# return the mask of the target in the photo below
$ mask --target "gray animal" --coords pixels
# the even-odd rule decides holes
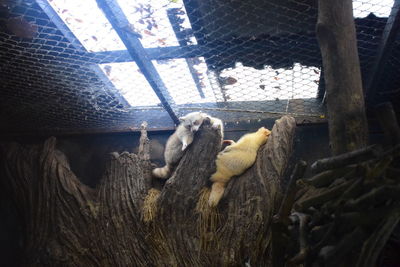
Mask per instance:
[[[165,179],[169,178],[173,170],[179,162],[183,155],[184,151],[193,141],[194,136],[195,132],[199,129],[205,119],[210,119],[213,128],[220,129],[222,137],[223,133],[223,124],[221,120],[212,117],[204,113],[200,112],[193,112],[179,118],[180,122],[175,132],[171,135],[167,141],[164,153],[164,155],[166,166],[159,168],[155,168],[152,172],[154,176],[158,178]]]

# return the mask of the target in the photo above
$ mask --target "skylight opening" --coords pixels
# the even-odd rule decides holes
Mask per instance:
[[[353,13],[354,17],[358,18],[362,18],[367,16],[371,13],[373,13],[378,17],[387,17],[390,15],[391,9],[394,3],[394,0],[353,0]]]
[[[134,1],[130,0],[118,0],[118,2],[131,24],[135,26],[135,31],[141,35],[141,41],[143,46],[147,48],[154,47],[174,46],[178,46],[179,44],[168,17],[167,10],[172,9],[178,9],[177,15],[179,18],[179,27],[182,29],[190,29],[191,27],[188,17],[187,17],[185,8],[182,1],[164,0],[138,0]],[[193,36],[190,40],[190,44],[198,44]]]
[[[95,0],[84,0],[80,1],[66,0],[48,0],[49,3],[56,12],[82,44],[89,52],[96,52],[118,50],[126,50],[125,46],[100,9],[99,9]]]

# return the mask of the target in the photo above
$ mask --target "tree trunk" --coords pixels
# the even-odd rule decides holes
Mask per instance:
[[[354,21],[352,10],[352,0],[341,0],[331,1],[319,0],[319,6],[317,28],[317,36],[319,41],[323,62],[326,91],[330,141],[333,155],[337,155],[364,147],[367,145],[367,136],[368,132],[360,70]]]
[[[296,121],[290,117],[284,117],[277,121],[267,142],[259,151],[256,163],[241,176],[233,178],[229,183],[226,192],[217,209],[211,209],[206,205],[209,192],[208,179],[215,169],[214,160],[220,149],[220,135],[208,125],[203,125],[172,176],[161,190],[151,188],[151,166],[148,155],[148,141],[146,132],[143,128],[139,155],[127,153],[113,153],[100,184],[95,188],[90,188],[81,183],[71,170],[65,156],[55,148],[56,138],[49,138],[43,146],[24,147],[15,143],[2,146],[0,171],[3,187],[10,195],[21,218],[24,234],[22,266],[239,266],[248,260],[254,266],[265,266],[270,264],[270,229],[271,219],[281,201],[281,183],[291,154]]]

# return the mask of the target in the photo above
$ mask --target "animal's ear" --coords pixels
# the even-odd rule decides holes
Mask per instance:
[[[202,113],[203,117],[207,118],[207,119],[211,120],[211,116],[205,113]]]
[[[182,122],[187,118],[184,116],[183,117],[179,117],[179,121]]]

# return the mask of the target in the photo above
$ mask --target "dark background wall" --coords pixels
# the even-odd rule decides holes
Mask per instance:
[[[61,136],[57,137],[57,148],[65,154],[70,164],[72,169],[81,181],[90,186],[95,186],[101,178],[105,164],[111,152],[117,152],[121,153],[125,151],[136,153],[138,148],[140,133],[136,132],[128,133],[99,134],[89,135],[83,135]],[[293,158],[297,160],[301,158],[309,162],[328,155],[329,151],[328,140],[328,130],[326,124],[311,124],[297,127],[295,139],[295,145]],[[148,133],[151,146],[151,161],[158,165],[163,165],[163,152],[166,141],[173,131],[153,131]],[[225,130],[225,135],[224,139],[238,140],[241,136],[249,132],[256,131],[259,127],[264,126],[270,129],[273,127],[273,121],[262,121],[238,124],[234,130],[232,126]],[[41,144],[46,140],[47,136],[38,137],[26,136],[10,136],[0,139],[4,142],[16,141],[16,142],[28,145],[35,144]]]

